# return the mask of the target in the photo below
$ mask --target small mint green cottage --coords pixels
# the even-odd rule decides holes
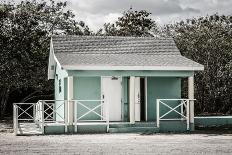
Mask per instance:
[[[52,36],[51,40],[48,73],[48,79],[54,79],[55,94],[54,107],[54,118],[57,124],[45,126],[45,133],[74,132],[142,132],[150,131],[155,132],[178,131],[194,130],[194,71],[200,71],[204,69],[202,65],[195,62],[182,56],[181,55],[172,38],[146,37],[129,37],[107,36],[84,36],[61,35],[57,36]],[[188,99],[181,99],[181,78],[188,78]]]

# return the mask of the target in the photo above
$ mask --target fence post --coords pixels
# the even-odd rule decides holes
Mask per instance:
[[[181,114],[184,115],[184,110],[183,109],[184,105],[184,101],[182,99],[181,101]],[[185,119],[183,117],[183,116],[181,116],[181,120]]]
[[[42,129],[42,101],[40,101],[39,104],[39,127],[40,125]]]
[[[35,124],[36,122],[36,104],[33,104],[33,117]]]
[[[104,116],[103,112],[104,100],[102,100],[100,101],[101,107],[101,116]],[[101,120],[105,119],[103,118],[105,117],[101,117]]]
[[[73,114],[74,118],[74,132],[77,133],[77,103],[78,102],[74,101],[74,116]]]
[[[187,100],[187,111],[186,115],[187,119],[186,117],[187,125],[187,130],[189,130],[189,126],[190,118],[190,111],[189,107],[190,109],[189,100],[187,98],[186,102]]]
[[[39,106],[39,125],[41,126],[42,124],[42,101],[40,101]],[[41,128],[42,128],[43,127],[41,127]]]
[[[18,109],[16,104],[14,104],[13,107],[13,120],[14,130],[14,134],[17,135],[18,129]]]
[[[35,103],[35,124],[37,124],[37,103]]]
[[[69,132],[68,131],[67,122],[68,124],[68,108],[69,100],[65,100],[67,101],[64,101],[64,108],[65,108],[64,112],[64,116],[65,118],[64,117],[65,127],[65,133]]]
[[[109,108],[108,103],[106,99],[103,100],[103,101],[105,105],[106,111],[106,118],[107,128],[107,132],[109,132]]]
[[[41,107],[42,117],[41,115],[42,119],[41,117],[42,121],[42,126],[41,124],[42,128],[42,134],[44,134],[44,101],[42,101]]]
[[[159,129],[160,125],[160,121],[159,108],[160,108],[159,103],[160,103],[160,99],[157,99],[156,102],[156,107],[157,119],[156,117],[157,122],[157,126]]]

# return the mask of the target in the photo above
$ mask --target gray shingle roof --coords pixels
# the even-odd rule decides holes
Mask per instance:
[[[198,68],[203,68],[203,66],[193,61],[182,56],[176,46],[172,38],[165,38],[143,37],[129,37],[107,36],[69,36],[63,35],[61,36],[53,36],[52,39],[54,53],[59,62],[64,68],[70,66],[74,69],[79,66],[132,66],[130,67],[137,66],[164,67],[189,67],[189,70],[202,70]]]

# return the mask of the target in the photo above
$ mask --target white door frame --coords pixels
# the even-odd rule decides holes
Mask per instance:
[[[145,85],[144,83],[145,91],[145,121],[147,121],[147,77],[144,77]]]
[[[145,110],[144,112],[145,112],[145,121],[147,121],[147,77],[139,77],[141,79],[141,78],[144,78],[144,94],[145,96],[144,96],[145,103],[144,104],[145,104],[145,107],[144,107],[145,109],[144,110]],[[140,113],[141,113],[141,108],[140,108]],[[135,77],[136,78],[136,77]],[[141,92],[140,92],[141,93]],[[136,94],[135,95],[136,95]],[[141,94],[140,94],[141,95]],[[140,104],[141,104],[141,103]],[[140,120],[141,121],[141,120]]]
[[[101,98],[103,101],[103,78],[109,78],[116,77],[120,79],[121,85],[121,121],[123,121],[123,117],[122,117],[124,113],[124,111],[122,114],[122,109],[124,109],[122,105],[123,100],[122,85],[122,76],[101,76]],[[108,106],[107,106],[108,108],[110,107]],[[110,113],[109,114],[110,116]]]

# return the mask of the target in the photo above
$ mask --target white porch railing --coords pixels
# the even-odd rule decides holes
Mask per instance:
[[[107,125],[107,132],[109,128],[109,121],[108,106],[104,100],[40,100],[36,103],[14,103],[13,109],[13,113],[14,117],[13,116],[14,131],[16,135],[17,135],[19,128],[19,122],[26,122],[35,123],[40,129],[43,135],[44,133],[44,126],[48,125],[57,124],[64,125],[65,127],[65,132],[67,132],[68,124],[70,125],[68,121],[69,121],[70,117],[73,117],[74,122],[70,122],[75,126],[75,130],[77,133],[77,126],[79,125],[83,125],[83,121],[85,124],[92,125],[97,124],[92,122],[99,122],[103,123]],[[99,120],[91,120],[83,119],[91,113],[92,113],[99,117]],[[86,112],[80,116],[76,115],[78,114],[78,108],[83,108],[88,111]],[[92,102],[98,103],[100,103],[92,108],[88,106],[84,103],[89,102],[94,103]],[[73,111],[73,116],[70,116],[70,111]],[[73,103],[74,107],[69,106]]]
[[[18,129],[20,121],[21,122],[32,122],[34,121],[35,107],[35,103],[14,103],[13,106],[13,126],[15,135],[19,134],[18,133]]]
[[[196,99],[157,99],[156,101],[157,123],[157,127],[160,127],[160,121],[171,120],[178,120],[183,121],[181,120],[186,120],[187,128],[188,131],[190,127],[190,101],[194,100]],[[163,106],[169,109],[168,111],[160,116],[160,112],[161,106]],[[165,101],[178,101],[181,103],[177,103],[174,107],[167,104],[169,103],[166,102],[165,104]],[[172,112],[173,112],[179,117],[173,118],[165,118],[165,116],[166,116]],[[180,108],[180,111],[176,110],[179,108]]]
[[[108,105],[106,101],[104,100],[77,100],[75,101],[74,102],[74,120],[75,132],[77,132],[77,126],[80,125],[91,125],[102,124],[106,124],[107,126],[107,133],[109,129],[109,120]],[[83,119],[91,113],[100,118],[98,119]],[[87,111],[79,116],[79,114],[77,111],[78,108],[82,108],[86,110]],[[94,105],[96,106],[91,107],[85,104],[86,102],[91,103],[98,103]],[[86,123],[83,123],[84,122]]]
[[[44,126],[47,124],[58,124],[63,125],[65,126],[65,130],[67,133],[67,125],[68,125],[66,120],[67,116],[67,113],[64,112],[67,110],[67,105],[68,101],[66,100],[39,100],[36,104],[35,122],[35,123],[39,125],[42,130],[42,133],[44,133]]]

